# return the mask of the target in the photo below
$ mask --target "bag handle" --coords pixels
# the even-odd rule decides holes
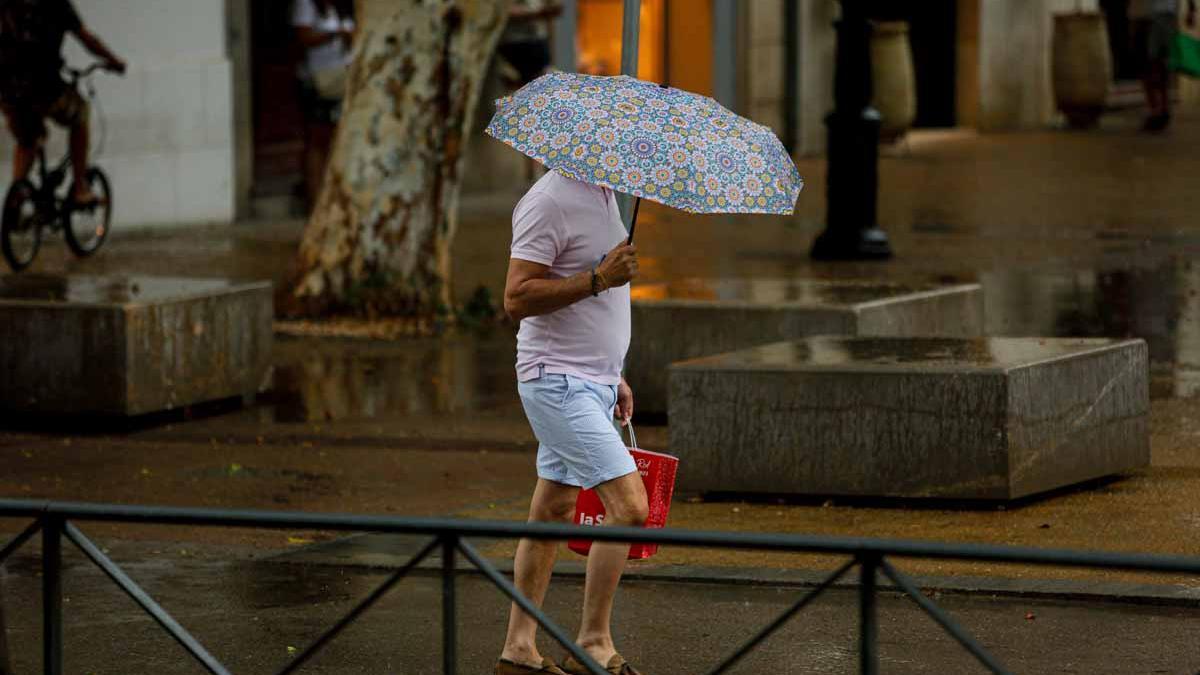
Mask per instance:
[[[630,443],[630,447],[635,448],[639,447],[637,443],[636,437],[632,423],[629,418],[625,418],[624,423],[625,428],[627,429]]]

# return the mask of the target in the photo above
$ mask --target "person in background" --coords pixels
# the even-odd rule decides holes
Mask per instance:
[[[1128,12],[1136,45],[1135,49],[1144,55],[1143,82],[1149,113],[1143,127],[1145,131],[1153,133],[1161,132],[1168,128],[1171,120],[1169,96],[1169,82],[1168,59],[1178,30],[1179,16],[1179,0],[1130,0]],[[1188,0],[1188,25],[1194,25],[1196,10],[1195,0]]]
[[[549,39],[549,23],[562,13],[562,5],[552,0],[516,0],[510,10],[508,22],[498,44],[497,52],[517,73],[514,89],[523,86],[545,73],[551,62]]]
[[[348,69],[353,57],[352,46],[355,27],[352,0],[294,0],[292,20],[298,41],[304,50],[304,56],[298,73],[305,124],[305,144],[303,158],[304,186],[309,208],[314,205],[320,189],[335,127],[340,117]]]
[[[127,66],[82,21],[70,0],[0,0],[0,108],[17,143],[13,167],[13,180],[27,178],[47,132],[45,121],[49,119],[70,130],[70,148],[73,176],[84,177],[89,163],[90,113],[88,102],[62,78],[63,59],[61,53],[64,38],[69,32],[109,70],[122,74]],[[77,205],[90,206],[98,201],[86,180],[74,180],[72,198]]]
[[[509,68],[509,74],[502,77],[507,88],[514,91],[527,84],[546,72],[551,62],[549,38],[551,21],[561,14],[562,6],[553,0],[514,0],[510,9],[508,22],[497,46],[497,52]],[[526,180],[532,181],[540,171],[540,165],[536,160],[528,159],[525,163]]]

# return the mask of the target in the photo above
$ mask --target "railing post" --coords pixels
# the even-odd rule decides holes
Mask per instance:
[[[860,618],[860,672],[864,675],[878,675],[879,670],[878,637],[878,626],[876,600],[876,580],[879,558],[876,554],[864,554],[859,557],[860,565],[860,589],[859,596]]]
[[[445,675],[453,675],[456,671],[456,608],[455,557],[458,545],[457,535],[447,534],[442,537],[443,549],[442,553],[443,599],[443,671]]]
[[[4,607],[4,595],[5,573],[3,564],[0,564],[0,675],[14,675],[12,670],[11,661],[9,655],[7,636],[7,627],[5,622]]]
[[[42,530],[43,534],[42,559],[43,567],[43,664],[45,675],[62,675],[63,671],[62,589],[62,552],[61,547],[63,523],[62,519],[54,516],[46,516]]]

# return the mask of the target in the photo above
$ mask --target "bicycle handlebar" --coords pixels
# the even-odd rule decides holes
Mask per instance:
[[[108,70],[108,64],[96,61],[83,69],[65,68],[65,71],[70,75],[72,80],[76,82],[87,77],[100,70]]]

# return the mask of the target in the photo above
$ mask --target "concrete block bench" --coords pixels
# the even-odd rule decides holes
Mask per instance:
[[[634,392],[636,410],[646,413],[667,413],[667,390],[668,366],[675,361],[713,355],[764,344],[816,335],[919,336],[969,337],[982,335],[984,327],[983,294],[979,285],[900,284],[872,281],[790,279],[718,280],[695,279],[665,284],[638,285],[633,288],[632,339],[624,373]]]
[[[1142,340],[1002,338],[955,339],[819,337],[775,344],[676,364],[671,368],[670,452],[680,457],[679,491],[1010,500],[1149,465],[1148,349]]]
[[[253,396],[264,386],[271,363],[273,305],[271,283],[239,283],[212,279],[22,275],[0,279],[0,409],[35,413],[135,415],[227,398]]]

